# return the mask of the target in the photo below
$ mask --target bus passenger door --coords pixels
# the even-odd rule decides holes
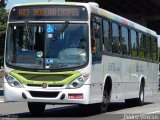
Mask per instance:
[[[92,55],[92,65],[91,80],[91,84],[90,99],[90,103],[92,103],[101,102],[102,98],[102,92],[103,94],[102,90],[103,76],[102,56],[101,43],[101,23],[98,21],[101,21],[100,18],[96,17],[94,17],[95,19],[95,21],[92,21],[91,25],[92,35],[91,39]]]

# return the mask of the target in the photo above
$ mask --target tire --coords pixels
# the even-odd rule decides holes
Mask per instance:
[[[100,103],[96,104],[96,109],[97,109],[99,113],[105,113],[107,111],[109,103],[110,103],[110,95],[107,90],[104,89],[103,95],[103,99],[102,103]]]
[[[127,106],[142,106],[144,103],[144,86],[141,82],[139,93],[139,97],[138,98],[130,99],[126,99],[125,102]]]
[[[83,105],[79,104],[81,105],[79,105],[81,109],[85,110],[92,113],[99,113],[97,114],[101,113],[105,113],[107,111],[110,100],[109,94],[106,89],[105,91],[104,89],[103,96],[103,101],[100,103],[93,104]]]
[[[45,104],[43,103],[29,102],[28,101],[28,106],[29,110],[32,115],[40,115],[44,113],[45,109]]]
[[[138,106],[142,106],[144,103],[144,85],[141,83],[139,94],[139,98],[136,99],[136,102]]]

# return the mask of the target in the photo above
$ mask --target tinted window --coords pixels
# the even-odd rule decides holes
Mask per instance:
[[[66,23],[44,24],[46,23],[42,24],[28,24],[29,27],[25,27],[27,26],[23,24],[11,24],[10,23],[9,28],[6,51],[6,59],[7,63],[13,66],[18,67],[32,69],[64,69],[81,66],[85,64],[87,62],[88,54],[87,56],[88,50],[87,45],[87,33],[88,28],[87,24],[73,24],[69,23],[66,28],[62,31],[59,31],[62,26]],[[55,29],[54,33],[49,33],[51,32],[47,30],[49,25],[51,26],[55,25]]]
[[[131,30],[131,54],[133,57],[137,57],[138,54],[136,53],[138,53],[137,48],[137,39],[136,32],[133,30]]]
[[[152,48],[153,60],[155,63],[158,59],[158,55],[157,44],[157,39],[153,38],[152,39]]]
[[[113,23],[112,24],[112,52],[115,53],[120,53],[120,52],[119,46],[120,48],[119,44],[120,46],[119,37],[120,39],[119,30],[119,26],[117,24]]]
[[[144,38],[142,33],[139,33],[139,38],[138,36],[139,40],[139,56],[142,60],[143,59],[145,58],[145,54],[144,43]]]
[[[122,54],[124,55],[128,55],[129,53],[129,47],[128,34],[128,29],[126,27],[122,27],[121,31],[122,29]]]
[[[152,59],[151,48],[151,37],[147,36],[146,37],[146,56],[148,60],[151,60]]]
[[[103,21],[103,32],[104,46],[104,51],[107,52],[111,52],[111,40],[109,36],[110,31],[109,27],[110,29],[109,24],[109,22],[107,21]]]

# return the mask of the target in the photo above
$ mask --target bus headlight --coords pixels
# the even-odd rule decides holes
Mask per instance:
[[[85,83],[89,76],[89,74],[86,74],[82,75],[78,77],[70,83],[67,87],[69,89],[79,88]]]
[[[8,74],[8,75],[5,76],[6,79],[8,84],[12,87],[22,88],[23,87],[19,81],[12,76]]]

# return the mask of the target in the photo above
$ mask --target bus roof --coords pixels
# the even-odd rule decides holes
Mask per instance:
[[[92,4],[94,5],[91,5],[91,12],[99,15],[112,20],[119,23],[123,24],[136,29],[146,33],[150,34],[154,36],[157,36],[157,33],[154,31],[150,29],[148,29],[148,28],[141,25],[125,18],[120,16],[108,11],[101,8],[95,4],[96,5]]]
[[[87,3],[75,2],[36,2],[32,3],[18,4],[12,7],[21,6],[25,6],[40,5],[80,5],[85,6],[90,9],[90,12],[104,17],[110,19],[114,21],[128,26],[144,32],[150,34],[154,36],[157,36],[156,32],[143,26],[132,21],[120,16],[108,11],[98,7],[100,6],[96,3],[92,2]]]
[[[29,3],[17,4],[12,7],[19,6],[26,6],[39,5],[72,5],[83,4],[83,5],[88,3],[73,2],[32,2],[34,3]]]

